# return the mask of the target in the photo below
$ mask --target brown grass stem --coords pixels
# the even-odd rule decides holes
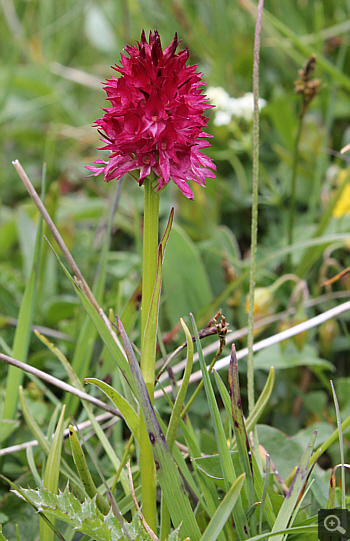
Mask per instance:
[[[89,395],[82,391],[38,369],[4,354],[0,353],[0,361],[1,361],[21,369],[26,372],[34,375],[50,384],[55,386],[95,405],[117,416],[121,417],[120,412],[116,409],[104,403],[98,399]]]

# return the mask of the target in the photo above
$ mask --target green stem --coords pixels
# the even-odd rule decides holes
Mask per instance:
[[[155,344],[152,349],[144,340],[144,336],[156,278],[158,254],[158,228],[159,206],[159,194],[153,191],[152,180],[148,177],[144,183],[144,213],[143,236],[143,254],[142,287],[141,330],[141,369],[152,404],[154,400],[155,358]],[[142,510],[145,520],[153,531],[157,532],[156,493],[156,475],[153,455],[146,428],[142,422],[140,429],[140,461],[142,492]],[[156,329],[154,329],[154,342],[156,338]]]
[[[256,267],[257,234],[258,220],[258,191],[259,169],[259,108],[258,104],[259,94],[259,63],[260,41],[261,22],[264,0],[259,0],[257,10],[257,14],[255,30],[253,73],[254,114],[253,129],[253,182],[252,205],[251,234],[250,282],[249,285],[249,303],[248,326],[248,348],[247,371],[247,388],[249,413],[251,413],[255,405],[254,390],[254,367],[253,363],[254,321],[254,300]]]
[[[294,235],[294,220],[295,216],[296,196],[296,185],[297,169],[299,158],[299,147],[302,130],[304,115],[304,108],[299,117],[298,129],[296,137],[294,146],[293,161],[291,183],[291,196],[289,217],[288,228],[288,244],[290,247],[293,243]],[[291,259],[292,257],[290,253],[289,258],[289,268],[291,265]]]

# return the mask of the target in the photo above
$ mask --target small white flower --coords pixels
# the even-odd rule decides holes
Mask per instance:
[[[210,102],[216,106],[219,109],[225,110],[229,108],[230,99],[231,99],[228,93],[221,87],[208,87],[205,91],[208,97],[210,98]]]
[[[229,125],[231,121],[233,115],[226,111],[217,110],[214,119],[214,125],[218,126]]]
[[[252,93],[246,93],[243,97],[237,98],[230,97],[228,93],[221,87],[210,87],[206,90],[211,102],[216,106],[214,121],[214,125],[219,126],[230,124],[232,117],[241,118],[247,122],[251,122],[253,118],[254,108],[254,99]],[[267,103],[264,99],[259,98],[258,102],[259,110],[261,110]]]

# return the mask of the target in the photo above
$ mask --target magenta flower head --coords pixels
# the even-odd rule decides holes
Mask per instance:
[[[201,74],[196,72],[197,65],[185,66],[189,56],[188,48],[176,54],[176,50],[180,42],[176,34],[171,44],[163,51],[158,31],[151,31],[148,43],[143,30],[140,44],[124,47],[129,56],[121,55],[121,65],[112,67],[122,75],[118,78],[113,76],[105,82],[105,90],[112,107],[104,109],[105,115],[94,123],[102,130],[104,146],[101,150],[110,150],[109,161],[98,160],[93,162],[103,167],[88,166],[95,176],[103,172],[107,181],[121,178],[125,173],[136,171],[132,176],[138,180],[139,186],[153,172],[158,180],[158,191],[172,180],[187,198],[193,199],[193,194],[187,181],[192,180],[205,187],[205,177],[216,178],[213,172],[216,168],[211,159],[204,155],[200,150],[211,145],[203,138],[211,136],[202,131],[208,120],[203,114],[205,110],[211,108],[202,90]]]

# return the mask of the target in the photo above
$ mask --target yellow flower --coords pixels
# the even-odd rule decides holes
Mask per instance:
[[[350,214],[350,181],[345,186],[339,199],[333,211],[333,217],[339,218],[346,214]],[[348,170],[342,169],[338,176],[337,183],[340,184],[345,180],[343,176],[348,175]]]

